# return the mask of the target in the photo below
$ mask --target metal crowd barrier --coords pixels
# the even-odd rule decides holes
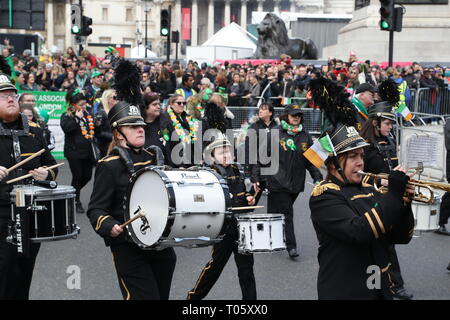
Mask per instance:
[[[244,128],[253,117],[258,115],[258,107],[238,106],[228,106],[227,108],[234,114],[234,118],[232,122],[233,129],[239,129]],[[322,119],[323,121],[321,109],[303,108],[303,128],[309,133],[313,135],[318,135],[321,133]],[[284,112],[284,108],[275,108],[275,116],[278,117]]]
[[[414,99],[412,100],[410,105],[412,106],[411,111],[420,113],[424,114],[441,115],[450,114],[450,90],[447,88],[439,88],[438,90],[427,88],[420,88],[414,91]]]

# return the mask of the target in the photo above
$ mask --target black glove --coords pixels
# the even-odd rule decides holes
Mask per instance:
[[[404,172],[398,171],[392,171],[389,176],[389,191],[397,196],[403,197],[403,196],[405,192],[406,185],[408,182],[410,178]]]

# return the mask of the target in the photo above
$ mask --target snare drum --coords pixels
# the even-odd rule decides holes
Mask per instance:
[[[242,253],[250,253],[269,252],[285,250],[286,248],[286,243],[284,233],[284,215],[280,214],[247,214],[237,215],[236,217],[238,225],[239,234],[238,243],[238,251]]]
[[[224,179],[212,170],[201,168],[193,170],[166,170],[160,167],[146,167],[132,175],[125,202],[127,207],[125,211],[125,220],[132,218],[141,210],[145,211],[145,216],[136,220],[127,226],[127,231],[133,242],[143,249],[162,249],[175,246],[192,247],[208,246],[223,239],[222,228],[226,215],[230,213],[231,205],[228,187]]]
[[[79,229],[76,224],[75,203],[75,189],[70,186],[65,186],[61,185],[54,189],[49,189],[27,184],[26,186],[15,187],[10,194],[10,198],[12,202],[11,206],[12,220],[15,221],[15,213],[18,205],[26,207],[26,217],[29,227],[29,235],[32,242],[54,241],[72,238],[76,238],[79,233]],[[16,198],[16,194],[24,199],[20,200]],[[23,204],[16,203],[17,200]]]
[[[415,224],[415,231],[431,231],[439,229],[439,219],[441,198],[439,195],[435,195],[435,199],[434,199],[433,203],[429,204],[413,201],[412,204],[412,208],[414,216]]]

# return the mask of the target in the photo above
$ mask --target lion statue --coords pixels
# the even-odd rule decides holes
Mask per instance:
[[[272,13],[268,13],[260,24],[258,25],[257,30],[259,35],[255,57],[260,59],[265,58],[277,58],[282,54],[286,54],[295,59],[310,59],[314,60],[318,58],[318,51],[316,46],[313,41],[309,38],[305,40],[297,38],[295,39],[289,39],[286,27],[284,21],[282,20],[276,15]]]

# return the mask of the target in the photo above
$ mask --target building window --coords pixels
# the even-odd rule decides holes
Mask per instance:
[[[102,43],[111,43],[111,37],[99,37],[99,42]]]
[[[104,22],[108,21],[108,8],[102,8],[102,21],[106,21]]]
[[[135,39],[133,38],[123,38],[123,44],[125,44],[134,45],[135,41]]]
[[[133,9],[131,8],[126,8],[126,14],[125,21],[128,22],[133,22]]]

